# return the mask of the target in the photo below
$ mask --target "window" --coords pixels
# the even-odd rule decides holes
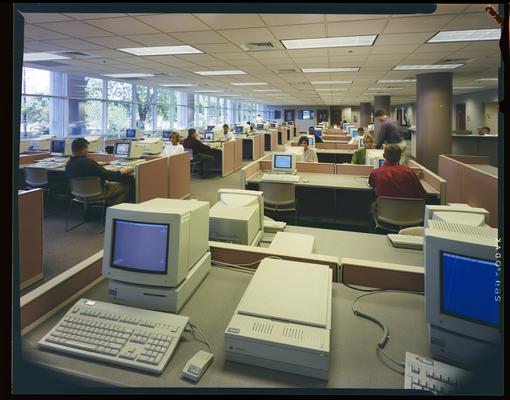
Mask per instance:
[[[47,97],[23,96],[21,106],[21,128],[20,126],[21,137],[28,138],[35,137],[44,134],[49,134],[49,98]]]
[[[157,93],[156,116],[156,130],[167,130],[171,128],[171,112],[173,111],[173,107],[175,103],[173,101],[173,94],[170,90],[166,89],[159,89],[158,87]]]
[[[141,86],[137,85],[135,90],[136,118],[136,127],[147,130],[152,130],[153,126],[153,116],[154,112],[153,108],[153,104],[155,104],[155,92],[154,88],[146,86]]]
[[[50,71],[43,70],[23,67],[22,76],[22,93],[27,94],[50,95]]]
[[[314,119],[314,111],[312,110],[298,110],[298,119],[303,120],[310,120]]]
[[[107,96],[108,100],[107,105],[107,121],[106,128],[108,133],[120,133],[132,127],[132,86],[131,84],[114,81],[108,81],[107,88]]]
[[[86,77],[79,75],[68,75],[67,84],[67,92],[69,100],[68,107],[68,115],[67,134],[71,135],[102,134],[103,104],[103,81],[100,79]]]

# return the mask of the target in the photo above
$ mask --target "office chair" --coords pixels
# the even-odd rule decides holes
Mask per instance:
[[[199,160],[194,160],[193,155],[192,149],[188,148],[184,148],[185,152],[188,152],[189,156],[191,171],[192,176],[194,171],[195,166],[197,166],[199,165],[201,161]]]
[[[260,189],[264,194],[264,208],[271,211],[278,212],[294,211],[294,224],[297,225],[298,218],[297,211],[297,200],[295,196],[295,184],[286,182],[270,182],[260,181]]]
[[[65,231],[67,232],[81,225],[86,222],[86,215],[89,207],[102,207],[102,215],[101,219],[103,228],[101,232],[104,232],[104,227],[107,201],[103,196],[103,190],[100,178],[98,177],[81,177],[79,178],[70,178],[69,183],[70,191],[73,196],[70,201],[67,215]],[[81,203],[84,207],[84,213],[82,221],[78,224],[68,229],[69,220],[72,206],[74,202]]]
[[[44,198],[45,210],[48,206],[51,198],[50,194],[52,189],[62,186],[62,184],[49,181],[48,176],[47,170],[45,168],[33,167],[24,167],[24,175],[25,185],[27,189],[41,188],[44,193]]]
[[[414,227],[410,227],[402,229],[397,233],[404,235],[421,236],[423,237],[424,235],[425,237],[424,228],[423,226],[412,226]]]
[[[425,199],[388,197],[381,196],[377,200],[377,206],[373,215],[375,225],[375,229],[380,228],[386,231],[397,232],[404,227],[414,226],[423,224],[423,220],[425,203]]]

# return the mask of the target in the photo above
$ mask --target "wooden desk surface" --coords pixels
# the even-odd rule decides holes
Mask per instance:
[[[498,177],[498,168],[488,164],[466,164],[468,165],[483,172],[487,173],[494,176]]]

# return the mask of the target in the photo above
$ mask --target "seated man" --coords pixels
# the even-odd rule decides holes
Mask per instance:
[[[383,156],[385,160],[382,166],[373,170],[370,175],[368,181],[369,185],[373,187],[377,198],[381,196],[388,197],[417,198],[426,198],[427,194],[415,172],[407,166],[397,164],[401,157],[401,148],[395,144],[389,144],[385,146]]]
[[[178,154],[184,152],[184,148],[179,142],[180,138],[178,133],[176,132],[172,132],[170,138],[170,144],[166,145],[163,151],[163,154],[168,155]]]
[[[298,141],[298,145],[302,147],[303,147],[303,162],[312,162],[317,163],[318,161],[317,155],[315,149],[309,146],[308,136],[301,136]]]
[[[348,144],[358,144],[359,138],[364,136],[364,129],[365,128],[362,127],[358,128],[358,136],[352,136]]]
[[[223,140],[226,141],[230,141],[235,140],[235,136],[234,133],[230,132],[229,133],[229,128],[228,124],[224,124],[223,127],[223,133],[224,135]]]
[[[370,135],[366,135],[363,139],[364,143],[364,147],[361,147],[354,151],[351,161],[351,164],[359,164],[364,165],[366,162],[366,149],[372,149],[374,145],[374,140],[372,136]]]
[[[200,161],[200,166],[199,173],[200,177],[204,178],[210,176],[211,168],[214,162],[214,152],[219,150],[214,150],[209,147],[201,142],[198,138],[198,134],[195,128],[190,128],[188,131],[188,137],[184,140],[183,144],[184,148],[190,149],[193,154],[193,158]]]
[[[315,137],[315,142],[318,143],[323,143],[323,141],[321,137],[317,135],[315,135],[315,129],[312,125],[309,129],[308,134],[310,135],[314,135]]]
[[[100,177],[103,189],[103,193],[101,197],[110,201],[113,205],[134,200],[134,192],[133,187],[134,181],[130,175],[134,171],[132,167],[127,166],[120,169],[120,171],[109,171],[93,160],[87,157],[89,142],[84,138],[77,138],[72,143],[72,156],[65,166],[65,176],[69,179],[79,177]]]

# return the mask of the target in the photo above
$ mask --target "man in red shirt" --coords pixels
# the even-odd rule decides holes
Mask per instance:
[[[369,185],[373,187],[377,198],[381,196],[390,197],[413,198],[426,198],[427,194],[415,172],[407,166],[397,164],[401,157],[401,148],[395,144],[388,144],[384,149],[383,157],[385,158],[384,164],[380,167],[373,170],[370,175],[368,181]]]

